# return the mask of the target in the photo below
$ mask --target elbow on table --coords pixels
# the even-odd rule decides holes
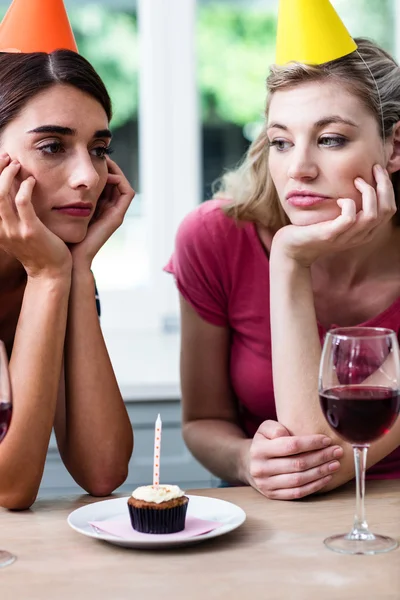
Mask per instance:
[[[0,506],[9,510],[14,510],[18,511],[30,509],[34,503],[37,497],[38,491],[32,492],[23,490],[6,493],[0,493]]]
[[[124,483],[128,475],[128,464],[126,467],[111,471],[108,473],[104,471],[92,477],[82,486],[87,493],[95,497],[105,497],[111,495],[118,487]]]

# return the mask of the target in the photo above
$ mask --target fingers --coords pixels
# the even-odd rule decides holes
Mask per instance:
[[[376,190],[362,178],[358,176],[354,181],[355,188],[362,194],[362,208],[356,215],[354,201],[348,198],[338,200],[337,202],[341,209],[341,215],[331,223],[331,235],[330,240],[335,239],[344,234],[342,241],[350,242],[353,245],[369,239],[377,227],[381,224],[389,220],[396,213],[396,205],[393,186],[386,170],[379,165],[374,165],[373,172],[377,184]]]
[[[254,449],[252,453],[257,453],[256,458],[270,458],[285,457],[322,449],[331,445],[331,439],[325,435],[315,434],[317,435],[281,437],[272,440],[267,444],[253,444]]]
[[[308,470],[302,472],[288,473],[290,474],[285,473],[270,477],[268,480],[268,488],[270,491],[284,489],[303,487],[303,486],[325,477],[330,476],[340,468],[340,463],[337,461],[331,461],[331,462],[323,464]]]
[[[387,221],[394,215],[397,209],[393,185],[387,172],[381,165],[376,164],[373,168],[373,173],[376,183],[376,190],[361,178],[357,177],[354,183],[356,188],[361,192],[363,201],[362,211],[360,211],[360,224],[364,227],[372,226],[376,227],[379,223]]]
[[[13,161],[4,167],[0,175],[0,197],[4,197],[8,195],[10,191],[13,182],[21,166],[18,161]]]
[[[341,216],[342,216],[350,220],[353,224],[356,219],[356,207],[355,203],[352,199],[346,198],[341,198],[336,201],[338,205],[341,209]]]
[[[109,183],[114,183],[112,184],[117,185],[121,195],[127,194],[131,196],[130,201],[134,196],[135,192],[134,192],[122,170],[120,168],[110,157],[106,157],[108,167],[109,171]]]
[[[36,182],[35,178],[31,176],[22,182],[18,191],[15,198],[15,203],[19,217],[26,224],[30,223],[37,218],[36,214],[31,201],[33,189]]]
[[[106,160],[108,168],[110,174],[116,174],[125,177],[125,176],[123,172],[116,162],[112,160],[109,156],[106,156]]]
[[[260,492],[270,499],[279,500],[293,500],[300,499],[317,492],[321,490],[332,480],[332,476],[330,475],[323,478],[313,481],[302,486],[272,490],[263,490],[262,488],[258,488]]]
[[[16,215],[12,204],[9,199],[10,191],[13,183],[17,174],[20,169],[20,163],[16,161],[12,161],[10,164],[4,167],[0,175],[0,217],[4,224],[12,225],[16,220]]]
[[[359,177],[355,179],[354,184],[357,190],[361,192],[362,196],[362,211],[360,215],[362,219],[364,225],[375,224],[378,216],[378,207],[377,196],[374,188],[370,185],[364,180]]]
[[[135,195],[135,192],[129,183],[122,171],[117,164],[108,157],[106,157],[109,171],[106,188],[109,188],[107,192],[107,202],[111,210],[110,217],[112,213],[115,220],[115,224],[118,226],[122,223],[125,215]]]
[[[338,445],[331,446],[332,439],[324,435],[296,436],[289,436],[286,428],[274,421],[266,421],[261,425],[254,438],[250,450],[249,473],[255,487],[268,498],[277,499],[293,499],[302,497],[320,490],[332,479],[332,475],[340,468],[339,460],[343,455],[343,449]],[[269,436],[280,434],[272,440]]]
[[[277,458],[263,461],[262,475],[267,476],[272,476],[284,474],[299,473],[308,472],[313,469],[323,467],[328,464],[335,464],[338,469],[339,465],[337,460],[343,456],[343,449],[339,446],[333,446],[323,450],[302,454],[287,458]],[[328,473],[321,472],[320,477]]]
[[[10,157],[8,154],[4,153],[2,154],[0,154],[0,170],[1,172],[10,161]]]
[[[116,174],[110,173],[108,173],[107,183],[115,185],[119,183],[121,176]]]
[[[341,198],[336,201],[341,210],[341,214],[333,220],[320,223],[313,225],[317,232],[319,238],[326,242],[332,242],[336,241],[338,237],[345,233],[353,227],[356,221],[356,209],[354,201],[349,198]]]
[[[376,182],[376,191],[378,202],[379,211],[385,216],[389,218],[394,215],[397,209],[393,185],[386,169],[384,169],[379,165],[375,165],[373,171]]]

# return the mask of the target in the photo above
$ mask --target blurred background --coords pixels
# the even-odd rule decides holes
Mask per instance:
[[[199,203],[210,198],[213,182],[226,170],[236,165],[257,133],[262,123],[268,65],[273,62],[278,0],[95,0],[65,0],[80,52],[92,63],[103,79],[113,99],[113,157],[121,166],[137,193],[123,225],[96,257],[94,268],[102,305],[102,326],[114,367],[136,431],[135,479],[149,481],[151,458],[144,456],[152,449],[151,434],[153,420],[160,409],[165,422],[164,477],[187,486],[210,483],[208,476],[191,463],[180,439],[179,388],[179,326],[178,301],[173,279],[162,270],[172,251],[176,230],[183,217]],[[331,0],[353,37],[360,35],[374,39],[395,56],[400,54],[400,0]],[[10,3],[0,0],[1,17]],[[49,486],[58,477],[49,473]]]
[[[117,371],[123,384],[162,385],[177,389],[177,340],[179,323],[177,297],[172,279],[161,270],[172,252],[175,232],[180,221],[194,206],[210,197],[213,182],[226,170],[237,164],[262,123],[268,65],[273,61],[278,0],[73,0],[65,0],[81,53],[95,66],[107,85],[114,103],[113,134],[114,157],[129,178],[137,193],[123,226],[97,257],[94,269],[102,300],[102,324]],[[390,52],[397,54],[398,0],[333,0],[333,4],[353,36],[362,35],[374,39]]]

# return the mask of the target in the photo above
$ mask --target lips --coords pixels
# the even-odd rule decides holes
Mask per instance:
[[[62,214],[74,217],[88,217],[92,214],[93,205],[89,203],[75,203],[77,204],[72,204],[56,207],[53,209]]]
[[[321,203],[331,199],[331,197],[318,193],[305,190],[295,190],[288,193],[286,197],[288,204],[298,207],[307,207],[314,206]]]

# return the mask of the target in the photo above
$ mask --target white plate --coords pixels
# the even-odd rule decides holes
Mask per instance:
[[[129,497],[125,497],[97,502],[83,506],[69,514],[68,523],[75,531],[92,538],[109,542],[114,545],[131,548],[162,548],[195,544],[201,541],[223,535],[239,527],[246,520],[246,514],[241,508],[234,504],[226,501],[209,497],[188,495],[189,501],[187,515],[207,520],[211,520],[223,523],[220,527],[207,533],[184,539],[167,540],[159,538],[155,535],[143,540],[136,540],[122,539],[111,534],[94,529],[88,522],[95,521],[104,521],[117,518],[127,514],[127,501]]]

